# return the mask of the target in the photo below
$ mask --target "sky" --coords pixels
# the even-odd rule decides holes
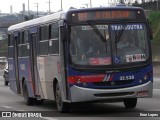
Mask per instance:
[[[28,8],[28,1],[29,1],[29,9],[33,11],[37,11],[37,9],[36,4],[34,3],[38,3],[38,9],[39,9],[38,11],[43,11],[47,12],[49,9],[49,3],[48,5],[49,0],[6,0],[1,0],[0,7],[0,12],[3,13],[10,13],[10,8],[11,4],[12,6],[13,13],[17,12],[22,11],[22,4],[25,3],[25,9],[27,12]],[[62,0],[63,6],[63,10],[67,10],[71,7],[79,8],[82,7],[86,7],[87,5],[84,4],[88,4],[88,8],[89,6],[90,8],[90,0]],[[61,9],[61,0],[50,0],[51,3],[50,6],[51,11],[55,12]],[[108,6],[108,3],[111,1],[115,1],[113,0],[91,0],[92,3],[92,7],[99,7],[100,5],[104,6]]]

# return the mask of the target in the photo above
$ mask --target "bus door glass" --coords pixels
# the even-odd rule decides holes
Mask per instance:
[[[35,88],[36,84],[36,80],[38,79],[37,72],[37,48],[36,50],[37,46],[36,48],[37,44],[37,34],[35,33],[31,33],[30,48],[31,52],[30,50],[30,55],[31,69],[32,82],[33,84],[34,93],[36,93],[36,86]]]
[[[17,88],[16,86],[17,90],[17,93],[20,94],[21,93],[20,88],[19,74],[18,60],[18,42],[19,44],[18,40],[19,42],[19,37],[17,33],[14,34],[13,43],[13,47],[14,51],[13,49],[14,53],[13,55],[15,55],[13,57],[14,61],[13,65],[14,63],[13,67],[14,66],[13,68],[15,72],[15,76],[16,84]]]

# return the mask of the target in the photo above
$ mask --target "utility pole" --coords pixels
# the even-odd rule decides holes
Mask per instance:
[[[39,5],[38,7],[39,3],[34,3],[37,5],[35,6],[37,9],[37,19],[38,17],[38,9]]]
[[[88,4],[86,3],[87,4],[82,4],[85,5],[88,9]]]
[[[30,19],[30,12],[29,3],[30,5],[29,0],[28,1],[28,16]]]
[[[10,9],[10,14],[13,14],[13,8],[11,4]]]
[[[22,22],[24,20],[25,8],[25,4],[23,2],[22,7]]]
[[[90,0],[90,8],[92,8],[92,0]]]
[[[50,0],[48,1],[50,2],[46,2],[49,4],[49,14],[51,12],[50,8],[50,4],[51,4]]]
[[[63,11],[63,5],[62,0],[61,1],[61,11]]]

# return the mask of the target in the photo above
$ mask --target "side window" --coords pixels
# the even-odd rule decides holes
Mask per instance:
[[[58,38],[59,36],[58,24],[56,23],[50,25],[50,31],[49,29],[50,35],[50,39]]]
[[[22,44],[21,46],[22,42],[22,36],[23,34],[22,33],[24,32],[20,31],[19,33],[19,37],[18,50],[18,56],[21,57],[22,57]]]
[[[13,35],[12,34],[8,34],[8,45],[9,47],[8,52],[8,56],[9,58],[13,58]]]
[[[40,29],[40,41],[44,40],[48,40],[48,26],[41,26]]]
[[[29,35],[28,30],[24,30],[26,31],[22,31],[20,34],[20,44],[21,48],[20,46],[21,51],[20,55],[23,57],[29,56],[29,49],[28,45],[29,47],[28,40],[28,33]]]
[[[25,30],[24,33],[23,37],[23,41],[24,43],[28,43],[28,30]]]
[[[20,36],[20,44],[23,44],[28,43],[28,30],[24,30],[26,31],[21,31]]]
[[[54,24],[50,24],[49,27],[49,54],[59,54],[59,31],[58,24],[56,23],[52,23]]]
[[[12,34],[8,34],[8,46],[13,46],[13,35]]]
[[[18,37],[17,35],[18,39],[18,46],[20,43],[20,32],[18,32]]]
[[[39,30],[40,39],[39,44],[39,55],[48,55],[48,46],[49,48],[48,44],[49,34],[48,29],[48,25],[44,25],[46,26],[41,26]]]
[[[20,34],[20,40],[19,44],[23,44],[24,43],[23,39],[24,33],[24,31],[21,31]]]

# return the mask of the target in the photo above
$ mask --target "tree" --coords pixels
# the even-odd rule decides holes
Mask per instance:
[[[132,5],[134,6],[138,6],[139,4],[137,0],[136,0],[134,4]]]
[[[124,0],[119,0],[119,3],[125,4]]]

